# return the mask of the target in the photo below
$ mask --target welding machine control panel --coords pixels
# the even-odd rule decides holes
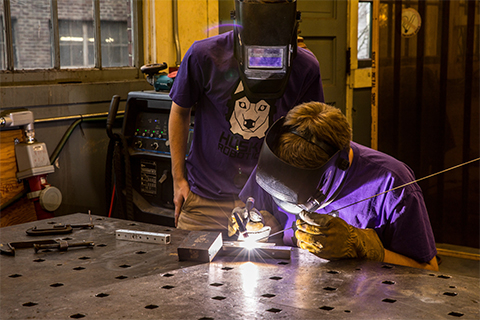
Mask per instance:
[[[134,149],[161,153],[170,154],[168,134],[168,119],[169,115],[166,113],[141,112],[137,115],[136,124],[133,132],[132,145]]]
[[[130,158],[133,188],[149,205],[158,207],[173,208],[173,179],[171,175],[170,143],[168,133],[168,122],[172,101],[167,93],[150,91],[129,92],[125,110],[124,122],[122,130],[128,145],[128,151]],[[193,121],[188,136],[187,150],[189,150],[193,135]],[[152,210],[145,208],[145,215]]]

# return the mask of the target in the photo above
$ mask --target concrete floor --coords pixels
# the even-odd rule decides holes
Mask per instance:
[[[440,257],[439,271],[446,274],[450,274],[463,275],[478,278],[480,278],[480,249],[467,247],[464,247],[446,244],[441,244],[437,243],[437,252],[438,250],[437,258]]]

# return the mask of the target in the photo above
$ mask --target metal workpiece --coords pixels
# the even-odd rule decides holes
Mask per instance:
[[[67,251],[18,250],[16,257],[0,256],[1,319],[258,319],[479,319],[480,291],[478,279],[368,261],[346,260],[331,262],[319,258],[305,250],[292,247],[290,259],[275,259],[265,255],[256,255],[254,249],[247,255],[218,255],[209,263],[178,260],[177,249],[190,232],[161,226],[103,217],[93,216],[95,228],[76,230],[68,235],[69,241],[95,241],[95,248],[72,248]],[[89,219],[87,214],[76,214],[3,228],[0,237],[2,243],[31,240],[24,231],[35,225],[42,227],[42,223],[85,223]],[[171,244],[159,244],[116,240],[115,231],[119,229],[171,234]]]

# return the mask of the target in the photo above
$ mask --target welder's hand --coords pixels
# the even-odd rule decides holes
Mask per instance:
[[[233,209],[231,214],[228,218],[228,236],[231,237],[239,230],[239,226],[235,217],[234,213],[237,213],[237,217],[238,216],[242,219],[244,219],[245,208],[237,207]]]
[[[175,226],[177,226],[179,217],[181,210],[182,206],[188,195],[190,191],[190,188],[187,180],[186,179],[182,179],[177,182],[174,182],[174,197],[173,201],[175,206]]]
[[[235,214],[241,219],[246,231],[258,231],[262,229],[265,225],[264,221],[263,216],[257,209],[253,208],[249,211],[247,211],[246,207],[237,207],[233,209],[232,213],[229,218],[228,223],[228,236],[230,237],[234,235],[238,230],[243,231],[240,228],[239,223],[235,217]]]
[[[297,220],[296,224],[298,229],[295,234],[298,246],[309,251],[322,258],[331,260],[349,258],[358,258],[379,261],[383,261],[384,257],[384,247],[375,230],[371,229],[359,229],[348,224],[340,218],[330,216],[325,214],[309,213],[304,211],[300,215],[301,219]]]

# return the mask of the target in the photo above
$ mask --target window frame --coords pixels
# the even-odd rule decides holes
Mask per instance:
[[[143,0],[132,0],[133,28],[132,36],[133,40],[133,66],[119,67],[103,67],[101,57],[100,14],[100,1],[93,0],[94,8],[94,39],[95,56],[93,68],[60,68],[60,50],[57,0],[50,0],[51,12],[52,34],[53,39],[52,44],[53,48],[52,63],[53,67],[46,69],[14,69],[13,32],[10,8],[10,0],[3,0],[4,17],[5,29],[6,69],[0,71],[0,87],[17,86],[25,85],[29,86],[34,85],[92,83],[90,82],[123,81],[143,79],[143,75],[140,70],[140,66],[144,64],[143,45],[143,31],[142,14]]]

